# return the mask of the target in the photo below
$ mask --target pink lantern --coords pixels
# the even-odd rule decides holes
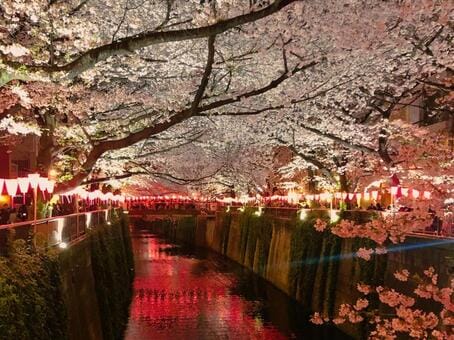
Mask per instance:
[[[378,199],[378,191],[372,191],[371,194],[373,199],[376,200]]]
[[[318,201],[320,199],[320,195],[316,194],[315,196],[314,194],[314,199]]]
[[[392,196],[396,196],[398,192],[398,188],[397,186],[393,186],[392,188],[391,186],[391,194]]]
[[[348,193],[348,200],[353,200],[355,194],[353,193]]]
[[[412,196],[415,200],[416,199],[420,196],[420,192],[418,190],[412,189]]]
[[[30,184],[33,190],[37,189],[38,187],[40,176],[39,174],[35,173],[33,174],[29,174],[28,177]]]
[[[20,192],[23,194],[27,193],[29,188],[30,183],[28,178],[19,178],[17,179],[18,183]]]
[[[342,193],[342,199],[345,199],[343,200],[347,199],[348,195],[347,193]]]
[[[362,198],[362,194],[360,193],[355,193],[357,198],[357,199],[361,199]]]
[[[47,187],[46,189],[49,194],[52,194],[54,190],[55,185],[55,181],[53,180],[48,180],[47,183]]]
[[[403,196],[408,197],[409,193],[409,189],[407,188],[401,188],[401,192]]]
[[[41,191],[46,191],[48,186],[48,179],[43,177],[39,177],[38,180],[38,186]]]
[[[341,199],[342,198],[342,194],[340,192],[336,192],[335,194],[335,198],[337,199]]]
[[[366,200],[370,200],[370,193],[366,192],[364,194],[364,199]]]
[[[16,194],[18,186],[18,182],[17,179],[5,179],[5,183],[8,195],[11,196],[17,195]]]
[[[306,196],[307,200],[311,200],[310,201],[314,200],[314,195],[308,195]]]
[[[425,191],[424,190],[423,197],[426,199],[430,199],[431,197],[431,192]]]

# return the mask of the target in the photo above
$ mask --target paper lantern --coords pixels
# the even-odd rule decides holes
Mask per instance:
[[[18,183],[20,192],[23,194],[27,193],[30,185],[29,180],[28,178],[19,178],[17,179]]]
[[[47,187],[46,189],[49,194],[53,193],[55,186],[55,181],[53,180],[48,180],[47,183]]]
[[[412,196],[415,200],[416,199],[419,197],[420,193],[418,190],[412,189]]]
[[[370,193],[366,192],[364,194],[364,199],[366,200],[370,200]]]
[[[38,180],[38,186],[39,190],[43,191],[47,190],[48,184],[48,179],[43,177],[39,177]]]
[[[431,192],[425,191],[424,190],[423,197],[426,199],[430,199],[431,197]]]
[[[16,195],[17,190],[18,186],[18,182],[17,179],[5,179],[5,183],[7,192],[9,196],[13,196]]]
[[[355,194],[353,193],[348,193],[348,200],[353,200]]]
[[[398,188],[397,186],[393,186],[392,188],[391,186],[391,194],[392,196],[396,196],[398,192]]]
[[[337,199],[341,199],[342,198],[342,194],[340,192],[336,192],[335,194],[335,198]]]
[[[28,178],[31,186],[33,190],[37,189],[38,187],[40,176],[39,174],[35,173],[33,174],[28,174]]]
[[[371,194],[373,199],[376,200],[378,199],[378,191],[372,191]]]
[[[347,199],[348,195],[347,193],[342,193],[342,199],[345,199],[343,200]]]
[[[403,196],[408,197],[409,191],[409,189],[407,188],[401,188],[401,192]]]
[[[314,195],[314,199],[318,201],[320,199],[320,195],[316,194],[318,195]]]
[[[310,201],[314,200],[314,195],[308,195],[306,196],[307,200],[311,200]]]

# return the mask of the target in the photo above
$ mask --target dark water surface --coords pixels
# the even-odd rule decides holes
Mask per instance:
[[[241,266],[212,252],[199,249],[187,249],[170,243],[151,234],[147,230],[133,229],[133,245],[136,268],[136,275],[134,285],[134,293],[125,340],[157,339],[189,339],[193,340],[206,339],[341,339],[348,338],[337,330],[330,327],[320,327],[308,323],[308,314],[296,303],[276,288]]]

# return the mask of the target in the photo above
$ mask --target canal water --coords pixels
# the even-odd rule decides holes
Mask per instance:
[[[274,339],[349,339],[345,335],[332,327],[316,326],[307,321],[309,316],[300,306],[276,288],[243,267],[215,253],[201,249],[186,248],[172,244],[142,229],[136,229],[132,232],[136,271],[133,298],[127,330],[125,336],[125,340],[160,339],[190,340],[207,339]]]

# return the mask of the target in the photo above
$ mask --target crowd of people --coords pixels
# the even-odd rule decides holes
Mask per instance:
[[[30,216],[30,206],[23,204],[16,208],[17,207],[9,207],[9,205],[5,203],[1,209],[0,212],[0,225],[19,222],[27,221],[29,216]]]

